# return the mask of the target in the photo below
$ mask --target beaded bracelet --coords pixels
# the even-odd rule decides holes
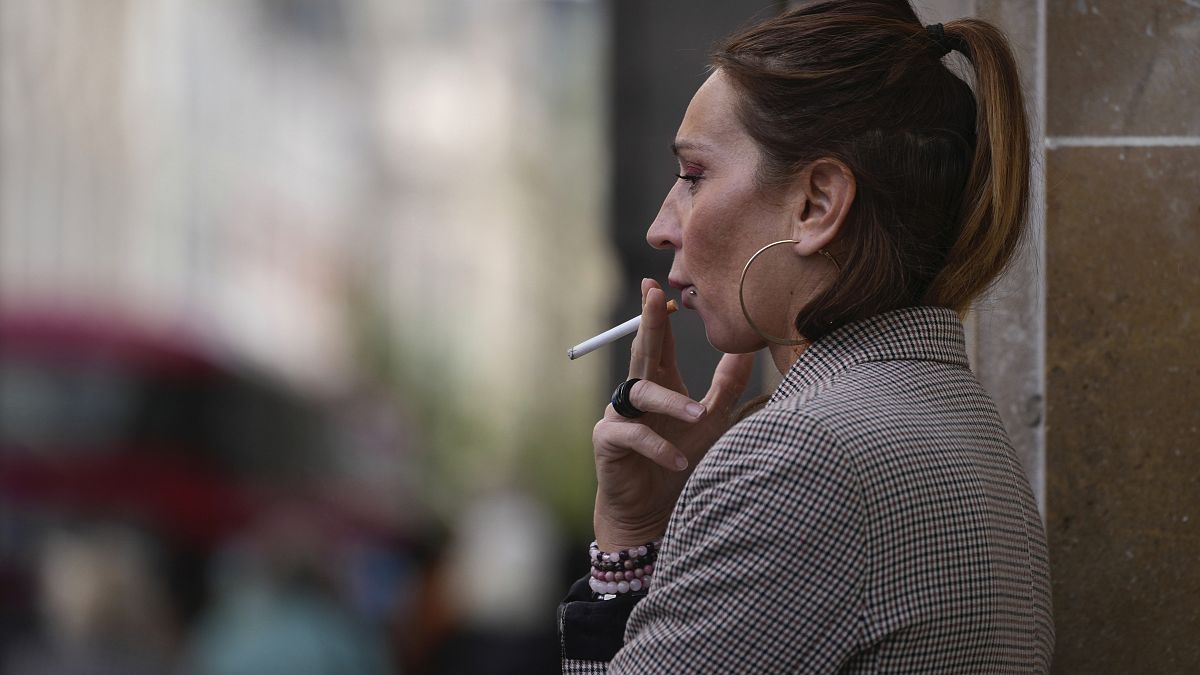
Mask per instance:
[[[613,552],[601,552],[596,541],[592,542],[589,547],[589,555],[593,567],[606,570],[630,569],[639,564],[643,564],[648,558],[651,562],[657,557],[658,549],[661,545],[661,539],[640,546]]]
[[[589,548],[592,569],[589,587],[597,594],[611,596],[645,590],[649,587],[661,540],[657,540],[644,545],[615,552],[600,552],[597,542],[593,541]]]

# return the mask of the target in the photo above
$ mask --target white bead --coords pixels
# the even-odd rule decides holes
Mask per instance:
[[[629,592],[630,588],[630,584],[626,581],[617,582],[617,592],[622,594]]]
[[[618,587],[617,582],[604,582],[604,594],[616,594]]]
[[[635,579],[628,582],[629,588],[632,591],[639,591],[642,589],[643,585],[640,579]]]
[[[598,586],[600,582],[594,578],[589,578],[589,586],[593,592],[599,593],[600,589]]]

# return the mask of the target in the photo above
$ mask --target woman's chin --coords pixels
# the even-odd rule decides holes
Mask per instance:
[[[711,346],[723,353],[732,354],[750,353],[758,351],[765,346],[765,341],[759,336],[748,330],[741,331],[733,330],[723,326],[716,326],[710,327],[706,322],[705,327],[706,337]]]

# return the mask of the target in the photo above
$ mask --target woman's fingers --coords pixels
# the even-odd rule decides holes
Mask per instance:
[[[679,372],[676,351],[676,347],[670,318],[664,322],[659,365],[659,374],[663,377],[662,381],[678,391],[686,395],[688,392],[682,381],[682,377]]]
[[[688,393],[678,369],[674,339],[667,309],[666,295],[657,281],[647,278],[641,281],[642,308],[642,323],[632,345],[629,377],[653,380],[685,395]]]
[[[755,356],[752,352],[747,354],[725,354],[720,361],[714,372],[710,388],[702,402],[707,409],[725,412],[731,409],[741,397],[745,390],[753,370]]]
[[[629,376],[645,379],[652,379],[657,374],[662,354],[662,347],[665,326],[667,322],[666,297],[661,288],[651,280],[643,280],[643,301],[642,321],[632,345]]]
[[[666,415],[687,422],[695,422],[703,419],[707,411],[704,405],[691,399],[685,395],[651,381],[643,379],[633,385],[629,392],[629,400],[638,409],[648,413],[654,413]]]
[[[689,461],[677,448],[646,425],[621,423],[611,419],[603,419],[596,425],[593,435],[593,443],[596,448],[617,449],[627,449],[636,452],[668,470],[679,471],[686,469]]]

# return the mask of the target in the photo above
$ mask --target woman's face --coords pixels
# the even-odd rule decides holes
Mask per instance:
[[[685,114],[674,143],[680,175],[668,193],[646,236],[650,246],[675,251],[668,283],[682,292],[683,305],[700,312],[710,344],[726,353],[744,353],[758,350],[766,343],[743,318],[738,293],[741,272],[749,257],[768,243],[793,238],[792,223],[797,203],[786,195],[765,195],[755,182],[761,152],[735,115],[736,90],[719,69],[698,89]],[[811,293],[797,298],[799,276],[805,261],[783,244],[763,253],[748,271],[745,287],[747,309],[755,323],[764,331],[777,336],[795,336],[792,321]]]

